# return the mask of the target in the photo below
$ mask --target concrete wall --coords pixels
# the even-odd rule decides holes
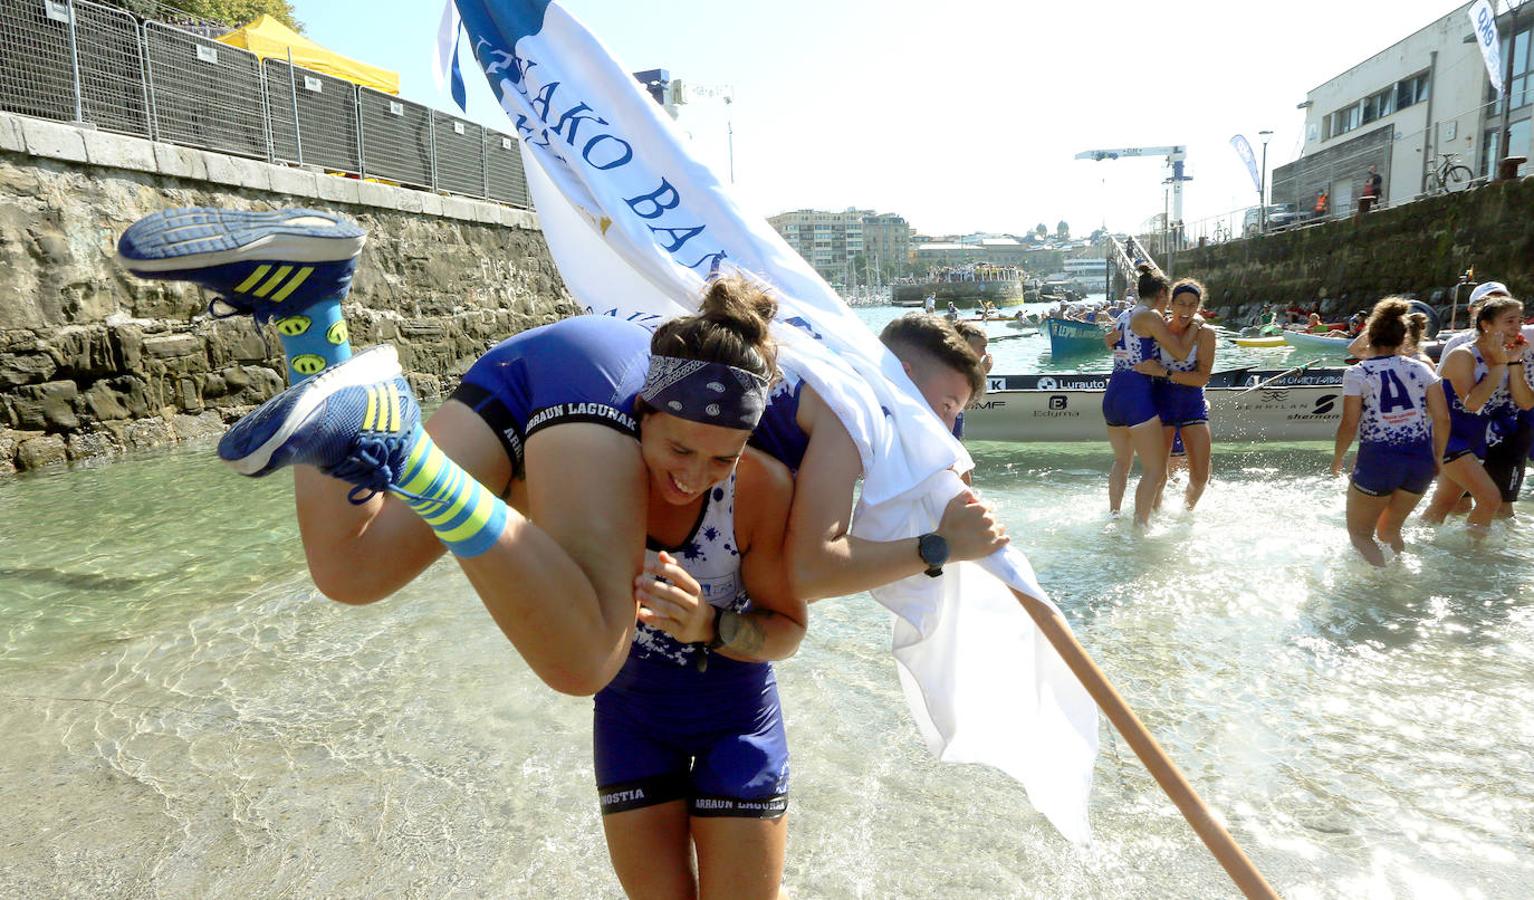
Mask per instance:
[[[0,474],[220,433],[226,424],[282,388],[284,368],[276,335],[244,318],[216,321],[206,317],[207,296],[191,286],[134,280],[113,263],[117,235],[140,216],[169,206],[202,205],[254,210],[299,205],[344,213],[368,228],[369,237],[346,308],[354,345],[394,343],[417,389],[429,396],[443,390],[484,350],[503,337],[574,312],[532,213],[499,205],[352,180],[0,114]]]
[[[1178,274],[1201,278],[1210,289],[1210,306],[1222,313],[1233,326],[1249,324],[1268,304],[1318,306],[1328,317],[1371,308],[1375,301],[1391,294],[1409,294],[1435,305],[1448,304],[1450,289],[1463,269],[1473,266],[1478,279],[1504,281],[1518,298],[1534,298],[1534,221],[1527,212],[1534,207],[1534,177],[1492,184],[1468,192],[1430,198],[1369,214],[1360,222],[1346,220],[1188,251],[1178,256]]]

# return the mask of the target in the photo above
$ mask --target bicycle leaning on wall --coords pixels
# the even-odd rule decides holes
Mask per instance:
[[[1457,153],[1441,153],[1439,162],[1436,169],[1428,173],[1428,193],[1433,194],[1463,191],[1471,187],[1475,177],[1472,169],[1461,162]]]

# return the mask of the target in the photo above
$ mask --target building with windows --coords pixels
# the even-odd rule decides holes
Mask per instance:
[[[803,209],[783,213],[769,218],[769,223],[826,281],[841,285],[863,284],[895,277],[906,269],[910,252],[910,229],[904,217],[892,214],[880,214],[850,207],[842,212]]]
[[[1063,263],[1063,270],[1068,280],[1072,281],[1078,288],[1086,292],[1096,292],[1105,290],[1108,268],[1106,258],[1099,254],[1065,259]]]
[[[877,273],[880,280],[888,281],[905,273],[909,267],[911,252],[911,230],[908,223],[902,216],[887,213],[865,215],[862,222],[863,248],[866,264],[863,279],[867,280],[867,272]]]
[[[1355,208],[1368,167],[1375,166],[1383,180],[1381,201],[1387,205],[1409,200],[1430,190],[1430,176],[1445,154],[1454,154],[1480,176],[1495,175],[1495,161],[1503,155],[1496,141],[1502,126],[1502,105],[1489,80],[1464,2],[1434,22],[1309,92],[1300,107],[1307,114],[1301,158],[1273,171],[1272,202],[1294,204],[1298,210],[1313,210],[1320,192],[1328,194],[1327,212],[1338,213]],[[1534,96],[1528,77],[1530,31],[1534,24],[1533,9],[1522,12],[1514,35],[1512,12],[1498,19],[1504,61],[1511,55],[1515,70],[1511,84],[1513,133],[1508,145],[1515,155],[1529,156],[1530,103]]]

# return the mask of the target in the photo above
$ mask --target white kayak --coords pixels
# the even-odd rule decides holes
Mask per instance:
[[[1345,356],[1352,339],[1337,332],[1324,334],[1290,331],[1286,331],[1282,336],[1285,342],[1296,349],[1323,352],[1335,355]]]
[[[1213,373],[1205,392],[1210,404],[1210,423],[1214,440],[1228,442],[1275,442],[1333,440],[1342,410],[1342,368],[1314,368],[1301,371],[1238,369]],[[987,394],[965,412],[965,439],[1019,442],[1098,442],[1106,439],[1102,400],[1108,377],[1106,373],[1065,373],[1061,374],[990,376]]]

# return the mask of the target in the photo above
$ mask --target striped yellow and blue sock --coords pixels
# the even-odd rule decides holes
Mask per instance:
[[[328,298],[292,314],[273,317],[272,321],[279,334],[288,364],[290,384],[296,384],[350,358],[352,354],[347,326],[343,316],[339,298]]]
[[[461,558],[482,555],[494,545],[506,527],[509,511],[507,505],[443,453],[424,431],[419,431],[414,445],[405,463],[394,493],[426,520],[450,551]]]

